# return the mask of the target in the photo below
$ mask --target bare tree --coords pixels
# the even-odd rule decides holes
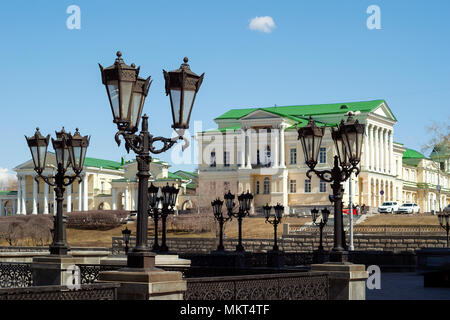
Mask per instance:
[[[421,151],[424,153],[428,153],[432,159],[437,161],[435,168],[438,173],[438,192],[439,198],[438,202],[439,206],[439,211],[442,212],[441,203],[441,197],[440,190],[441,192],[440,178],[442,166],[444,161],[446,157],[450,152],[450,115],[447,121],[443,122],[432,121],[427,127],[427,132],[429,133],[430,137],[429,141],[422,147]]]

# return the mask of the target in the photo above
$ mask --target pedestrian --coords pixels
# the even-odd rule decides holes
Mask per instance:
[[[361,207],[361,214],[365,214],[366,212],[365,213],[366,208],[365,210],[365,205],[364,203]]]

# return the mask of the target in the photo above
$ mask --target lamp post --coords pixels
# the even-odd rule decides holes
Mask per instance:
[[[63,126],[62,131],[56,132],[56,139],[52,139],[52,144],[55,151],[57,166],[57,171],[55,176],[44,176],[43,173],[46,167],[46,156],[50,135],[43,137],[38,128],[32,137],[25,137],[31,152],[34,164],[34,169],[38,175],[34,179],[39,182],[38,177],[42,178],[44,182],[53,187],[56,195],[57,209],[54,221],[53,234],[53,240],[50,246],[50,254],[62,256],[68,255],[70,248],[66,240],[66,231],[63,214],[63,204],[65,187],[71,185],[77,178],[80,183],[82,181],[81,174],[83,167],[86,153],[90,138],[87,136],[82,137],[77,128],[74,135],[65,131]],[[74,173],[73,175],[65,175],[71,166]]]
[[[446,213],[441,213],[437,215],[439,216],[438,217],[440,225],[446,232],[447,236],[447,247],[450,248],[449,241],[450,224],[449,223],[450,214]]]
[[[238,219],[238,244],[236,247],[236,252],[244,252],[245,250],[242,244],[242,219],[249,214],[249,211],[251,206],[251,202],[253,198],[253,195],[247,191],[247,193],[243,193],[238,196],[239,208],[237,212],[232,212],[235,205],[234,201],[235,195],[230,191],[224,195],[228,215],[230,218],[235,217]]]
[[[322,212],[321,220],[318,222],[316,222],[318,217],[319,210],[315,208],[311,210],[313,223],[314,225],[319,226],[320,234],[320,242],[318,250],[319,252],[323,252],[324,251],[323,244],[323,229],[326,224],[327,224],[330,211],[326,208],[322,209],[321,214]]]
[[[218,221],[219,225],[219,244],[217,248],[217,252],[218,251],[224,252],[223,237],[223,227],[225,222],[231,219],[231,217],[225,218],[227,217],[224,217],[222,212],[222,208],[224,201],[221,201],[219,198],[211,202],[212,208],[213,208],[214,218]]]
[[[163,194],[162,201],[161,220],[162,218],[162,238],[161,245],[158,251],[164,253],[169,251],[168,247],[166,243],[166,232],[167,234],[166,220],[169,214],[173,214],[179,189],[175,188],[174,185],[170,186],[168,184],[161,188],[162,194]]]
[[[273,207],[275,212],[275,215],[271,215],[271,211],[272,207],[267,204],[263,207],[264,214],[266,219],[265,222],[268,223],[272,224],[274,227],[274,240],[273,251],[278,253],[279,249],[277,243],[277,228],[279,223],[280,225],[285,207],[278,203],[277,204],[277,205]]]
[[[347,261],[348,253],[344,248],[345,244],[345,239],[343,239],[343,220],[342,209],[343,187],[342,183],[347,180],[353,171],[357,177],[359,173],[358,165],[360,161],[364,135],[364,129],[365,125],[354,119],[351,112],[347,120],[346,123],[343,119],[337,129],[331,127],[331,134],[336,148],[337,154],[334,158],[334,165],[332,169],[320,171],[315,169],[322,139],[324,135],[325,127],[318,127],[311,116],[307,125],[298,129],[298,137],[301,142],[305,158],[305,162],[309,168],[306,174],[309,179],[311,179],[311,173],[315,173],[320,179],[330,183],[333,191],[333,196],[331,200],[334,204],[334,246],[330,254],[330,262],[343,262]]]
[[[130,230],[126,227],[122,232],[123,240],[125,244],[125,254],[127,254],[129,249],[129,247],[128,245],[130,240],[131,230]]]
[[[151,183],[150,187],[148,189],[149,205],[148,214],[153,218],[154,224],[154,241],[152,249],[153,252],[157,252],[160,249],[158,241],[158,225],[160,213],[159,210],[160,205],[162,201],[162,197],[158,197],[158,194],[160,189]]]
[[[126,151],[133,150],[137,155],[138,170],[137,175],[139,180],[136,240],[136,245],[127,256],[127,267],[132,268],[140,268],[144,269],[153,268],[155,264],[155,255],[148,246],[148,181],[150,176],[149,169],[151,158],[150,153],[157,154],[167,151],[180,139],[186,141],[183,150],[188,146],[188,140],[183,137],[185,129],[189,128],[189,121],[196,95],[201,85],[204,75],[198,76],[189,69],[188,59],[184,57],[184,62],[179,69],[167,72],[163,69],[166,95],[170,95],[170,100],[173,122],[172,128],[177,132],[178,137],[173,138],[155,137],[148,132],[148,118],[145,114],[142,118],[141,132],[137,134],[144,103],[151,83],[150,78],[145,79],[138,76],[140,69],[133,64],[129,66],[124,63],[120,50],[113,66],[104,68],[99,64],[102,77],[102,82],[105,86],[113,115],[113,121],[117,126],[118,130],[115,136],[116,143],[120,146],[120,135],[124,138]],[[153,144],[162,143],[162,147],[158,149]]]

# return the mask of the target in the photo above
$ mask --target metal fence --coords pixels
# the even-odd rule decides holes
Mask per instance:
[[[44,286],[24,288],[16,288],[0,289],[0,300],[117,300],[117,289],[121,284],[109,283],[107,284],[93,284],[70,287],[64,286]]]
[[[2,262],[0,265],[0,288],[6,288],[21,287],[19,288],[31,287],[33,282],[32,279],[32,274],[31,263],[24,263]]]
[[[112,271],[124,268],[124,266],[118,265],[111,265],[91,264],[78,264],[77,267],[79,267],[80,271],[80,282],[78,283],[85,284],[91,284],[95,282],[98,278],[101,271]]]
[[[198,278],[187,278],[187,290],[184,296],[185,300],[328,300],[329,285],[328,276],[323,274],[304,272],[298,273],[272,274],[218,277]]]
[[[439,225],[355,225],[353,230],[355,234],[367,234],[390,235],[416,235],[420,236],[425,235],[441,235],[443,231]],[[283,231],[283,236],[296,235],[310,235],[319,236],[319,230],[318,226],[297,224],[285,224]],[[330,225],[326,225],[323,230],[324,234],[334,234],[334,226]],[[344,230],[348,230],[348,226],[344,226]]]

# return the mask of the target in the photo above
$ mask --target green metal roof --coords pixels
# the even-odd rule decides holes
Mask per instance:
[[[307,117],[311,115],[340,114],[344,114],[351,111],[371,112],[386,101],[381,99],[382,100],[378,100],[355,102],[350,102],[327,104],[306,105],[284,106],[277,107],[257,108],[233,109],[216,118],[216,120],[227,119],[239,119],[257,110],[262,110],[295,120]],[[341,105],[345,105],[348,107],[343,109],[342,110]]]
[[[183,176],[187,176],[193,178],[199,177],[198,176],[197,172],[192,172],[181,170],[179,170],[174,173],[181,176],[185,175]]]
[[[87,167],[94,167],[115,170],[119,170],[123,168],[120,162],[108,160],[87,157],[86,156],[84,165]]]
[[[421,153],[415,150],[411,149],[407,149],[403,154],[403,159],[417,158],[418,159],[426,159],[426,157]]]

